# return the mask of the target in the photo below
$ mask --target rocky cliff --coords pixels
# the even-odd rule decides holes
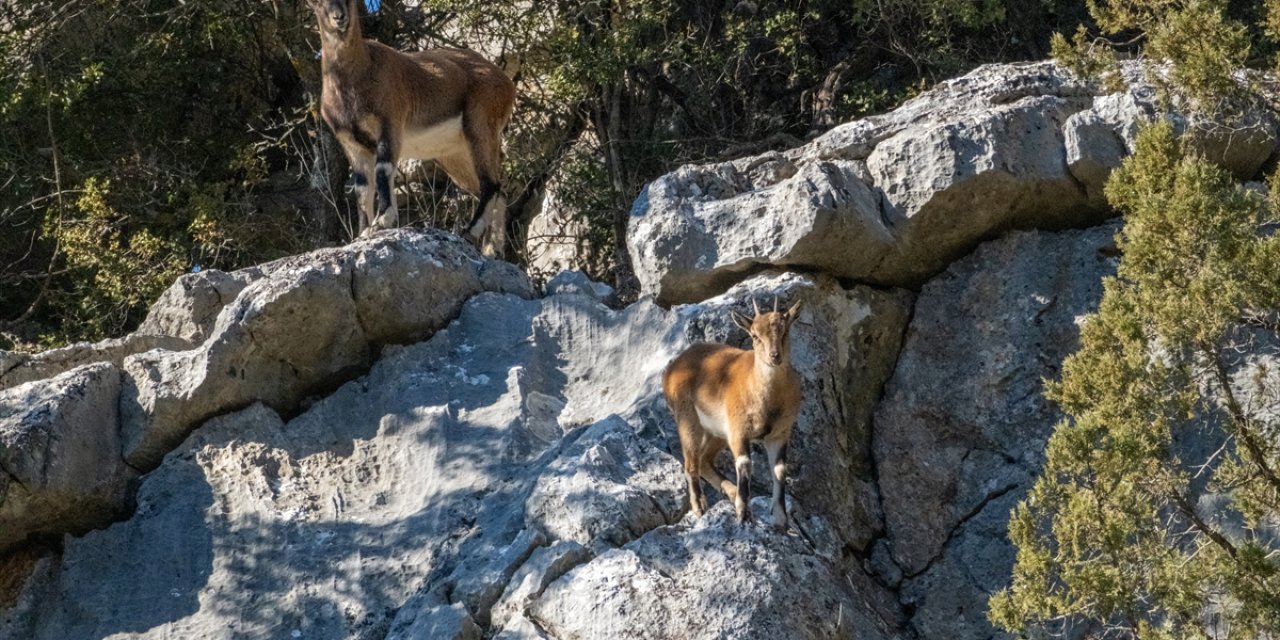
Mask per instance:
[[[1107,95],[1048,63],[986,67],[927,92],[891,114],[846,124],[796,150],[679,170],[652,183],[633,208],[630,249],[648,298],[622,309],[609,307],[610,289],[567,271],[537,293],[511,265],[483,259],[451,235],[404,230],[235,273],[206,272],[184,276],[162,297],[136,335],[37,355],[0,353],[0,638],[203,637],[521,639],[674,638],[988,638],[1000,635],[985,621],[986,597],[1007,582],[1014,551],[1004,535],[1009,509],[1029,488],[1057,413],[1039,392],[1077,342],[1076,320],[1094,308],[1117,256],[1100,185],[1129,150],[1139,123],[1161,114],[1175,119],[1206,153],[1248,178],[1277,152],[1276,120],[1266,113],[1229,129],[1164,113],[1138,67],[1126,68],[1126,90]],[[696,340],[744,342],[728,315],[776,299],[806,302],[794,331],[793,362],[804,378],[804,402],[791,447],[791,532],[738,526],[722,498],[698,521],[688,513],[678,443],[657,382],[667,361]],[[755,482],[767,489],[766,465],[757,464]]]

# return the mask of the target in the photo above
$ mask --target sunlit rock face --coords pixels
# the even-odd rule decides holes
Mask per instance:
[[[1155,87],[1137,62],[1122,68],[1123,91],[1111,94],[1050,62],[982,66],[961,78],[945,81],[893,111],[841,125],[799,148],[715,164],[685,166],[650,183],[633,206],[628,232],[629,252],[643,291],[668,304],[706,299],[761,267],[774,266],[820,271],[862,282],[916,288],[977,245],[1008,229],[1058,229],[1098,224],[1110,215],[1101,192],[1106,177],[1132,149],[1139,126],[1157,117],[1170,117],[1198,149],[1242,178],[1254,177],[1277,149],[1277,118],[1269,111],[1250,112],[1231,125],[1178,115],[1176,95],[1172,113],[1159,109]]]

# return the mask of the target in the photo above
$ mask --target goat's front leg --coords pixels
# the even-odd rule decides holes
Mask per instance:
[[[393,197],[393,193],[396,170],[396,143],[389,127],[384,124],[375,152],[375,194],[374,217],[370,225],[370,231],[395,228],[398,224],[398,214]]]
[[[773,503],[772,510],[774,526],[782,531],[787,531],[789,523],[785,503],[786,457],[788,449],[788,441],[766,441],[764,444],[773,474]]]
[[[374,219],[375,195],[373,185],[375,162],[374,143],[367,146],[361,144],[358,136],[345,131],[337,137],[351,165],[353,187],[357,197],[358,209],[357,236],[362,237],[368,235],[370,226]]]
[[[366,162],[359,162],[353,163],[353,184],[357,196],[358,212],[358,227],[357,232],[359,238],[368,235],[370,225],[374,218],[374,189],[370,182],[374,165],[371,154]]]
[[[749,441],[745,438],[731,438],[729,445],[734,458],[737,487],[736,485],[735,508],[739,523],[750,523],[754,519],[750,507],[750,479],[751,472],[750,449]]]

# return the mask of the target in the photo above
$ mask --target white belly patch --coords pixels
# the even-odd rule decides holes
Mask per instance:
[[[460,115],[423,129],[410,129],[405,131],[405,138],[401,145],[400,159],[430,160],[465,150],[467,145],[462,129],[462,116]]]
[[[708,413],[704,412],[702,408],[698,407],[696,411],[699,420],[704,430],[711,435],[721,439],[728,439],[727,419],[723,411]]]

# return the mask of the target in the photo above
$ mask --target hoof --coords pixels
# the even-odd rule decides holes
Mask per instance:
[[[398,226],[398,212],[391,210],[378,216],[368,228],[375,231],[392,229]]]
[[[705,497],[701,497],[701,499],[695,500],[692,502],[690,510],[697,518],[701,518],[707,511],[708,505]]]

